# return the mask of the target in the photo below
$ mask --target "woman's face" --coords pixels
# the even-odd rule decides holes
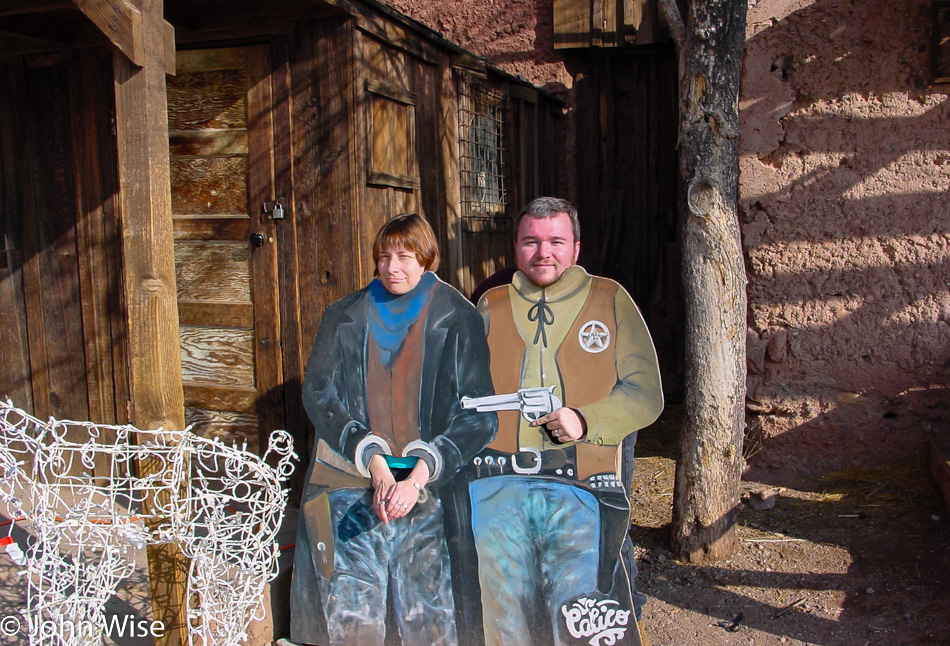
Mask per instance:
[[[412,290],[419,282],[426,269],[421,265],[415,253],[402,247],[386,245],[381,248],[377,265],[380,281],[389,292],[395,295],[402,295]]]

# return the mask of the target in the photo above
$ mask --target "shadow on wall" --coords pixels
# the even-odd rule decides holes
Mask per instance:
[[[748,419],[747,454],[752,454],[750,476],[763,481],[794,482],[806,475],[922,454],[926,427],[950,421],[950,313],[950,104],[947,86],[928,86],[932,19],[930,0],[854,2],[819,0],[798,11],[785,13],[791,2],[762,2],[750,8],[741,98],[740,211],[749,278]]]

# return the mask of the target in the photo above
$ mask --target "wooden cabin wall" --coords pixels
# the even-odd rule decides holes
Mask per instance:
[[[621,282],[641,308],[654,337],[668,393],[675,396],[682,384],[685,328],[680,257],[680,225],[676,217],[677,63],[672,47],[657,47],[634,53],[592,56],[573,62],[577,95],[577,139],[578,207],[581,221],[582,245],[580,262],[589,270]]]
[[[116,202],[117,190],[112,53],[55,54],[11,57],[0,60],[0,226],[3,232],[0,273],[0,393],[40,417],[52,416],[123,424],[128,417],[124,329],[121,300]]]

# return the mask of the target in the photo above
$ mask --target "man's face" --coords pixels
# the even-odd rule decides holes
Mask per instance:
[[[515,245],[516,265],[534,284],[540,287],[546,287],[556,282],[567,268],[575,264],[579,254],[580,242],[574,240],[570,218],[567,213],[560,213],[555,217],[542,218],[525,215],[519,224]]]

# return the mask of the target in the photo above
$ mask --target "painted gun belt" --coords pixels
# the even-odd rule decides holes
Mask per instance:
[[[577,485],[596,491],[613,490],[622,491],[622,486],[615,472],[609,471],[601,471],[582,478],[578,472],[576,444],[564,448],[541,450],[525,447],[515,454],[489,449],[484,450],[472,460],[468,468],[470,480],[505,475],[526,475],[545,476],[574,481]]]
[[[573,446],[562,449],[550,449],[542,451],[532,448],[525,448],[514,454],[490,449],[485,449],[471,461],[473,479],[502,475],[536,475],[575,478],[575,452]]]

